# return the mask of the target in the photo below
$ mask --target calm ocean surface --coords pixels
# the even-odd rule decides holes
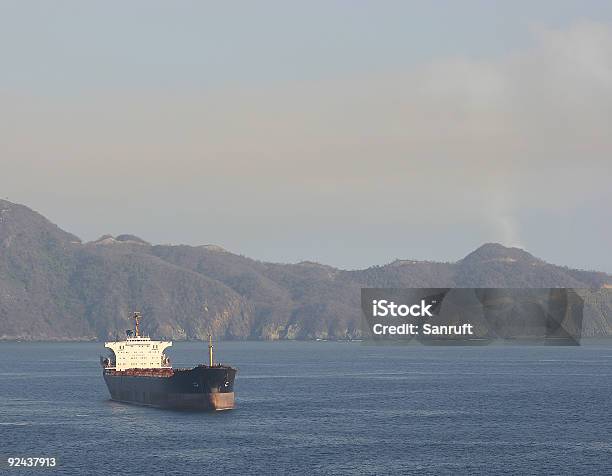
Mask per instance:
[[[56,456],[59,465],[53,469],[36,469],[33,474],[224,474],[510,474],[612,474],[612,344],[605,341],[576,347],[476,347],[370,346],[357,343],[310,342],[227,342],[217,345],[216,358],[239,368],[236,384],[237,410],[213,414],[166,411],[110,402],[97,360],[103,344],[0,343],[0,454],[5,462],[8,456]],[[177,342],[169,352],[174,366],[189,366],[206,360],[206,344]],[[5,470],[5,474],[30,474],[24,469]]]

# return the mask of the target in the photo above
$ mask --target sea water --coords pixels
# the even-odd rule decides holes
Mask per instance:
[[[612,344],[604,340],[577,347],[495,346],[461,347],[375,346],[352,342],[219,342],[215,357],[238,368],[235,411],[200,413],[163,410],[111,402],[102,377],[98,355],[103,352],[102,343],[0,343],[0,471],[9,474],[279,474],[562,474],[612,473]],[[174,366],[190,366],[207,360],[206,343],[176,343],[169,351]],[[30,470],[6,468],[8,457],[55,457],[56,467]]]

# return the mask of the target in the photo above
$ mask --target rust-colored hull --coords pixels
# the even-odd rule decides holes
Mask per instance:
[[[236,369],[226,366],[199,366],[192,369],[168,369],[164,371],[141,369],[135,369],[119,372],[111,370],[105,370],[103,375],[112,399],[116,401],[154,407],[187,410],[199,410],[212,411],[233,409],[235,405],[234,392],[233,388]]]
[[[146,398],[141,401],[131,400],[120,400],[111,397],[111,400],[124,403],[171,409],[182,410],[215,411],[230,410],[235,408],[234,392],[229,393],[200,395],[193,396],[184,394],[169,395],[167,401],[161,404],[146,403]]]

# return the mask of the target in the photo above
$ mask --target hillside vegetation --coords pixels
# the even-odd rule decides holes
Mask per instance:
[[[41,215],[22,205],[0,200],[0,339],[44,340],[110,339],[132,325],[127,319],[131,311],[140,310],[145,316],[143,327],[154,336],[176,339],[203,339],[210,332],[220,339],[347,339],[360,337],[360,287],[567,287],[599,289],[612,286],[612,277],[606,273],[576,270],[547,263],[520,249],[487,243],[454,264],[403,260],[362,270],[347,271],[316,263],[280,264],[261,262],[228,252],[217,246],[169,246],[153,245],[134,235],[104,236],[93,242],[87,243],[54,225]],[[610,293],[595,293],[588,301],[584,330],[587,335],[612,335]]]

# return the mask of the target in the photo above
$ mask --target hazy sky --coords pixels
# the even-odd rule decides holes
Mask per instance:
[[[519,246],[553,263],[612,272],[612,2],[564,1],[303,1],[299,2],[109,1],[0,1],[0,197],[28,205],[86,241],[104,234],[133,233],[155,243],[215,244],[258,259],[286,262],[313,260],[348,268],[363,267],[402,258],[456,260],[486,241]]]

